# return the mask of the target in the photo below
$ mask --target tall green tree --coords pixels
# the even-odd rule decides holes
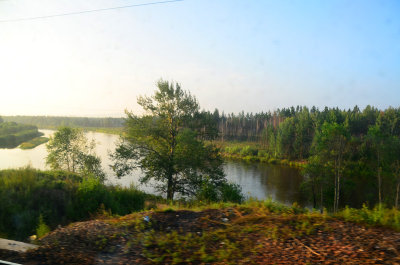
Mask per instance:
[[[95,155],[94,151],[95,145],[95,141],[88,141],[82,129],[66,127],[60,127],[50,139],[46,145],[48,153],[45,163],[51,167],[51,169],[64,170],[77,173],[85,174],[90,174],[102,181],[105,179],[105,174],[101,167],[101,161],[99,157]]]
[[[302,159],[309,156],[309,152],[314,134],[314,124],[309,111],[307,107],[303,107],[301,112],[298,112],[295,117],[295,133],[294,150],[297,158]]]
[[[377,179],[378,187],[378,201],[380,205],[382,202],[382,169],[386,161],[387,152],[388,148],[388,135],[384,134],[379,125],[373,125],[375,126],[370,126],[368,132],[366,140],[368,141],[371,150],[373,155],[371,156],[372,164],[374,164]]]
[[[347,150],[349,136],[347,128],[343,125],[339,124],[335,122],[325,122],[322,126],[320,131],[316,135],[314,145],[314,152],[317,157],[321,160],[324,166],[331,169],[330,171],[334,178],[334,198],[333,209],[335,213],[338,209],[340,200],[341,184],[345,160],[346,148]]]
[[[199,105],[195,97],[180,88],[180,84],[172,84],[166,81],[160,80],[157,84],[157,89],[152,97],[138,97],[138,103],[147,112],[141,116],[135,115],[131,112],[126,112],[127,116],[125,126],[125,130],[120,143],[112,157],[114,161],[113,168],[118,176],[127,175],[132,169],[139,168],[145,173],[140,182],[145,183],[152,179],[156,181],[155,187],[160,191],[166,193],[168,199],[173,200],[176,193],[186,196],[195,196],[205,184],[211,185],[216,189],[223,186],[226,182],[222,166],[223,162],[216,147],[212,145],[205,145],[194,126],[193,118],[198,117]],[[201,127],[206,125],[200,122]]]
[[[317,205],[319,205],[321,214],[323,212],[324,204],[324,190],[326,182],[326,178],[323,177],[326,173],[326,169],[319,156],[310,156],[307,163],[302,171],[303,176],[304,175],[305,179],[302,184],[302,189],[306,190],[308,194],[311,194],[311,198],[313,203],[313,208],[317,208]]]
[[[392,137],[391,140],[390,161],[390,168],[391,172],[394,182],[395,186],[394,199],[394,204],[395,208],[399,209],[399,205],[400,185],[400,139],[397,137]]]
[[[294,157],[294,153],[295,131],[295,124],[294,119],[295,118],[291,117],[290,118],[286,118],[279,126],[278,131],[276,138],[276,143],[278,152],[281,157],[289,158],[293,158]]]

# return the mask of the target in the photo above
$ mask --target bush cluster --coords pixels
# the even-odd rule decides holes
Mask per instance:
[[[123,215],[143,209],[146,196],[146,194],[134,188],[125,188],[117,186],[107,186],[103,184],[98,180],[93,178],[86,178],[75,174],[62,171],[41,171],[27,168],[25,169],[4,170],[0,171],[0,237],[12,238],[19,240],[25,240],[31,235],[36,233],[36,228],[46,225],[53,229],[59,224],[64,225],[74,221],[89,219],[93,215],[97,214],[100,209],[119,215]]]
[[[383,226],[390,227],[400,232],[400,211],[394,208],[387,208],[382,205],[377,205],[371,209],[364,204],[362,208],[360,209],[351,208],[347,206],[342,210],[338,212],[335,216],[342,218],[347,221],[358,223],[364,223],[370,225],[379,225]]]
[[[245,199],[245,197],[240,186],[240,185],[232,183],[226,182],[216,185],[206,180],[203,184],[201,188],[197,193],[194,199],[198,201],[211,202],[225,202],[242,203]]]

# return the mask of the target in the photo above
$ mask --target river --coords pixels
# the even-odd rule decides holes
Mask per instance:
[[[284,166],[274,165],[259,163],[252,163],[232,161],[225,161],[224,170],[229,181],[240,185],[244,193],[247,197],[253,197],[259,199],[263,199],[270,198],[276,201],[289,205],[295,202],[305,205],[301,200],[299,189],[302,177],[297,169]],[[139,179],[141,175],[140,169],[134,172],[129,176],[118,179],[110,168],[111,161],[109,155],[115,148],[118,136],[104,133],[88,132],[87,137],[96,141],[96,154],[101,157],[103,167],[108,177],[108,182],[114,184],[119,184],[124,186],[128,186],[132,184],[137,185],[140,189],[150,193],[156,193],[151,185],[139,185]],[[47,152],[44,144],[33,149],[27,150],[22,150],[18,148],[12,149],[0,149],[0,169],[15,168],[23,167],[29,165],[34,168],[43,169],[47,169],[45,163],[45,159]],[[48,137],[55,131],[49,130],[39,130]]]

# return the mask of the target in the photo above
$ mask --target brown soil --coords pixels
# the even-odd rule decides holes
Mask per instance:
[[[164,264],[178,263],[183,264],[305,264],[400,264],[400,233],[385,228],[369,227],[329,218],[313,217],[302,215],[281,215],[236,207],[221,209],[209,209],[198,212],[188,210],[138,213],[118,218],[108,218],[76,223],[53,231],[39,241],[40,247],[22,254],[0,250],[0,259],[23,264],[151,264],[157,263]],[[235,246],[234,255],[219,259],[217,255],[213,261],[207,261],[197,250],[186,247],[192,240],[203,239],[202,235],[215,232],[210,238],[216,237],[222,233],[227,233],[223,243],[220,239],[207,241],[204,247],[207,253],[222,253]],[[190,235],[188,241],[177,241],[178,250],[172,246],[173,240],[166,245],[160,243],[165,236],[176,232],[176,237]],[[181,251],[182,260],[174,259],[174,252]],[[149,258],[158,255],[165,257],[161,260]],[[144,216],[149,216],[150,222],[144,220]]]

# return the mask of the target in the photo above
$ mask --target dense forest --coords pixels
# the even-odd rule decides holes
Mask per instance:
[[[383,203],[390,207],[399,207],[400,177],[400,108],[390,108],[383,110],[368,106],[362,111],[357,106],[350,110],[341,110],[337,108],[324,108],[322,111],[314,107],[310,110],[306,107],[293,107],[266,113],[230,115],[219,115],[217,109],[214,113],[210,113],[218,123],[220,141],[230,140],[257,142],[263,150],[257,154],[281,159],[302,160],[306,161],[306,165],[303,171],[306,180],[303,186],[305,193],[309,195],[315,207],[328,207],[335,211],[340,207],[347,205],[354,207],[361,207],[364,202],[373,205],[377,203]]]
[[[33,125],[18,124],[14,122],[4,122],[0,116],[0,148],[13,148],[24,142],[28,141],[34,138],[44,135],[39,132],[37,127]]]

